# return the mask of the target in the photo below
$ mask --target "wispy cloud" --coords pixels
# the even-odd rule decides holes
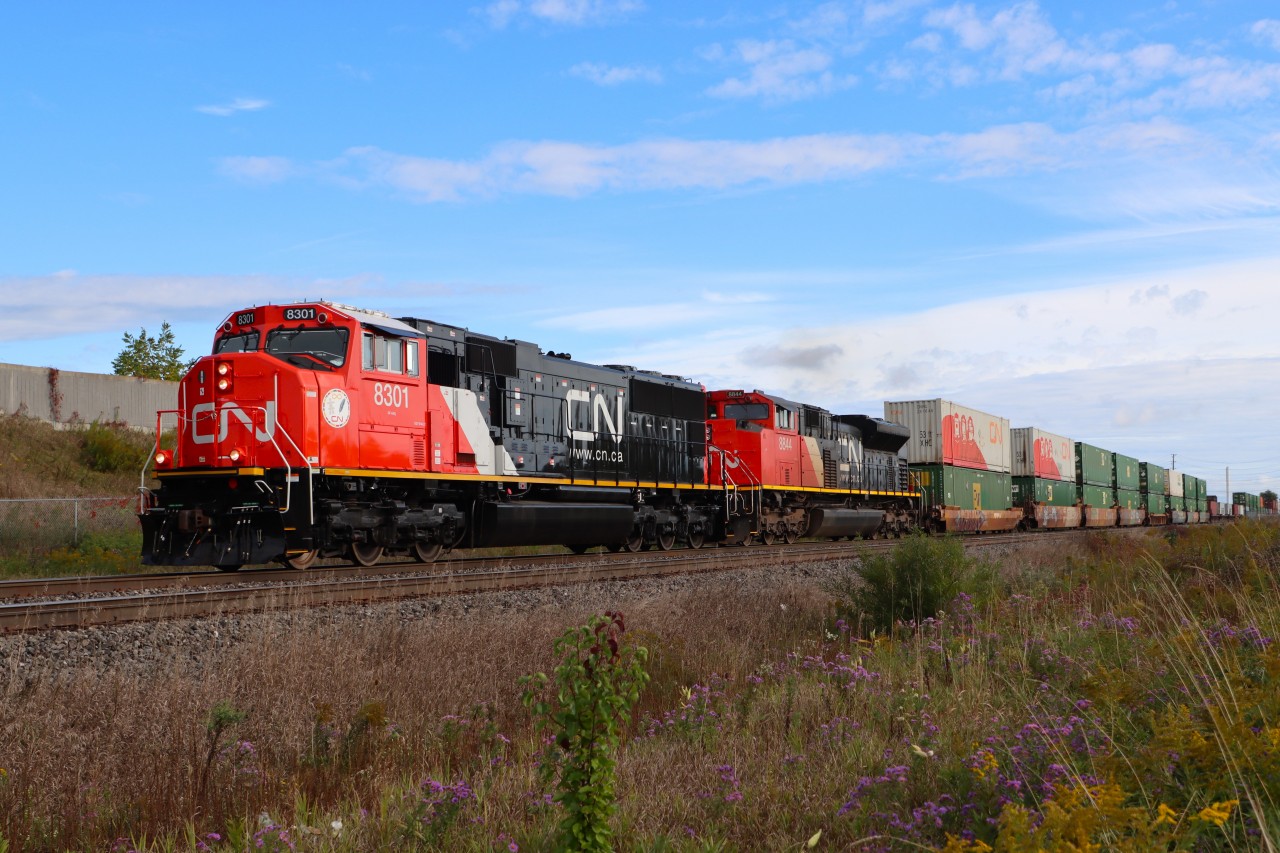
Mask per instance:
[[[743,64],[747,67],[746,75],[730,77],[707,90],[709,95],[722,98],[761,98],[767,101],[795,101],[824,95],[857,85],[857,78],[852,75],[835,73],[832,69],[833,59],[829,52],[817,46],[799,46],[791,40],[744,40],[738,42],[729,50],[716,46],[704,51],[704,57]]]
[[[196,111],[210,115],[225,117],[241,112],[247,112],[258,111],[270,106],[270,101],[262,99],[237,98],[229,103],[212,105],[206,105],[195,107]]]
[[[482,8],[483,17],[495,28],[501,29],[522,18],[569,26],[599,25],[623,19],[644,9],[644,3],[639,0],[497,0]]]
[[[326,178],[353,189],[387,188],[420,202],[452,201],[519,194],[577,197],[604,191],[720,190],[844,181],[875,172],[908,167],[918,174],[953,180],[1073,169],[1103,160],[1113,163],[1154,154],[1196,156],[1206,143],[1198,134],[1167,120],[1103,125],[1066,133],[1042,123],[999,125],[968,134],[828,134],[782,137],[758,141],[658,139],[608,146],[562,141],[510,141],[496,146],[480,159],[464,161],[401,154],[370,146],[350,149],[334,160],[304,166],[280,157],[228,157],[219,162],[222,173],[246,182],[269,183],[304,173]]]
[[[609,87],[634,82],[659,83],[664,82],[660,69],[648,66],[613,66],[602,63],[584,62],[571,67],[568,73],[572,76],[579,77],[601,86]]]
[[[1072,41],[1063,36],[1035,2],[1021,2],[990,12],[981,12],[973,4],[959,3],[929,11],[921,18],[926,32],[910,41],[908,54],[880,63],[876,68],[888,80],[899,83],[921,79],[934,87],[969,87],[984,83],[1004,83],[1028,80],[1045,80],[1041,95],[1052,102],[1082,106],[1096,114],[1135,115],[1167,114],[1171,110],[1214,110],[1231,109],[1266,102],[1280,93],[1280,64],[1254,61],[1215,53],[1192,55],[1168,43],[1139,43],[1125,49],[1112,46],[1115,39],[1080,38]],[[1266,44],[1280,44],[1280,21],[1262,20],[1251,26],[1252,38]]]
[[[252,183],[276,183],[286,179],[295,173],[295,166],[288,158],[264,156],[240,156],[223,158],[219,162],[219,169],[223,174],[243,182]]]
[[[233,276],[205,275],[94,275],[65,270],[44,276],[0,276],[0,341],[38,340],[115,329],[122,330],[164,321],[195,320],[212,325],[231,308],[277,300],[324,297],[337,300],[355,299],[368,289],[368,280],[359,277],[324,280],[255,275]],[[39,303],[30,299],[30,293],[41,293]]]
[[[1263,19],[1254,23],[1249,30],[1251,34],[1258,42],[1280,51],[1280,20],[1272,19]]]

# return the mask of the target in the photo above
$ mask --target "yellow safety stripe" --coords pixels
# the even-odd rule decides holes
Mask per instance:
[[[598,480],[585,478],[555,479],[536,477],[502,476],[479,474],[458,474],[367,469],[333,468],[321,468],[316,473],[331,476],[438,480],[472,482],[487,482],[530,485],[560,485],[632,488],[648,488],[699,491],[725,491],[726,487],[703,484],[677,483],[668,481]],[[918,497],[920,492],[843,489],[772,484],[738,486],[736,490],[744,492],[773,491],[802,492],[842,496],[857,495],[896,497]],[[210,469],[157,472],[158,478],[204,476],[262,476],[266,473],[264,468],[242,468],[238,469]]]
[[[173,471],[155,471],[155,476],[160,479],[173,477],[212,476],[263,476],[267,473],[265,468],[240,468],[236,469],[208,469]]]

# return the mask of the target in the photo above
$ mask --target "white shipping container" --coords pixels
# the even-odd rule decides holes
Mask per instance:
[[[909,428],[911,435],[905,448],[909,464],[939,464],[1004,473],[1011,472],[1012,455],[1009,420],[940,399],[916,401],[884,402],[885,419]]]
[[[1170,470],[1168,478],[1168,485],[1167,494],[1176,497],[1184,497],[1184,480],[1181,472],[1176,470]]]
[[[1033,427],[1011,429],[1012,447],[1012,475],[1066,481],[1075,479],[1075,466],[1074,443],[1071,439]]]

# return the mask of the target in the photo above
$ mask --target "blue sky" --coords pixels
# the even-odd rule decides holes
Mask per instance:
[[[189,355],[204,352],[224,315],[248,304],[318,297],[537,342],[587,361],[620,362],[694,377],[712,387],[756,387],[844,411],[881,412],[881,400],[940,396],[1066,435],[1205,476],[1219,493],[1229,464],[1233,489],[1280,488],[1277,322],[1280,318],[1280,7],[1264,2],[967,2],[667,3],[650,0],[498,0],[489,3],[421,4],[7,4],[0,17],[0,361],[107,373],[125,332],[172,323]]]

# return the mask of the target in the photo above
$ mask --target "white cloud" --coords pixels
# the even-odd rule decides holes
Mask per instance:
[[[225,104],[199,106],[195,108],[198,112],[221,117],[231,116],[236,113],[258,111],[270,106],[270,101],[260,99],[238,98],[229,103]]]
[[[1051,77],[1040,93],[1053,102],[1084,106],[1097,116],[1156,115],[1176,110],[1235,109],[1269,101],[1280,91],[1280,65],[1214,54],[1194,57],[1166,43],[1141,43],[1124,51],[1107,47],[1119,37],[1069,40],[1062,36],[1035,2],[1021,2],[985,14],[971,4],[959,3],[929,12],[922,18],[927,31],[907,44],[915,52],[880,63],[875,67],[888,82],[924,79],[936,86],[970,86],[979,81],[996,82]],[[1252,26],[1253,37],[1262,42],[1280,41],[1280,21],[1261,20]]]
[[[1152,158],[1192,160],[1214,148],[1202,136],[1181,125],[1162,119],[1093,126],[1065,133],[1042,123],[998,125],[968,134],[827,134],[773,138],[759,141],[656,139],[610,146],[558,141],[511,141],[497,145],[481,158],[467,161],[405,155],[370,146],[350,149],[332,161],[302,165],[280,157],[227,157],[218,164],[224,174],[246,182],[268,183],[302,175],[327,179],[353,189],[388,188],[421,202],[453,201],[510,194],[527,194],[575,197],[604,191],[627,192],[779,186],[850,180],[874,172],[910,167],[915,174],[953,180],[1108,166],[1122,168],[1132,159],[1135,170]],[[1258,193],[1252,208],[1266,207],[1266,193]],[[1134,189],[1157,192],[1138,183]]]
[[[901,157],[903,143],[890,137],[835,135],[784,138],[759,142],[653,140],[614,146],[596,146],[564,142],[510,142],[496,147],[482,160],[465,162],[406,156],[371,148],[352,149],[330,167],[354,186],[386,186],[421,201],[453,200],[508,192],[574,196],[606,190],[719,189],[756,184],[791,184],[848,178],[889,165]]]
[[[95,332],[124,330],[165,321],[194,320],[207,323],[210,331],[231,308],[270,301],[325,297],[331,299],[357,298],[368,282],[357,277],[343,280],[296,279],[256,275],[234,276],[173,276],[87,275],[65,270],[46,276],[0,276],[0,341],[40,340]]]
[[[748,66],[748,74],[744,77],[731,77],[708,89],[708,95],[725,98],[746,98],[759,97],[769,101],[793,101],[824,95],[856,85],[857,78],[851,75],[838,75],[831,70],[832,58],[828,52],[818,47],[799,47],[791,40],[767,41],[744,40],[737,43],[729,57]]]
[[[567,26],[583,26],[607,23],[627,17],[644,9],[644,3],[639,0],[498,0],[483,8],[483,13],[493,27],[501,29],[517,19],[524,17]]]
[[[1249,30],[1251,34],[1258,42],[1280,51],[1280,20],[1270,19],[1263,19],[1254,23]]]
[[[247,183],[275,183],[286,179],[295,173],[294,164],[286,158],[263,156],[240,156],[223,158],[218,162],[219,170],[225,175]]]
[[[615,86],[631,82],[661,83],[663,79],[661,72],[656,68],[645,66],[612,66],[601,63],[582,62],[569,69],[569,75],[583,78],[601,86]]]

